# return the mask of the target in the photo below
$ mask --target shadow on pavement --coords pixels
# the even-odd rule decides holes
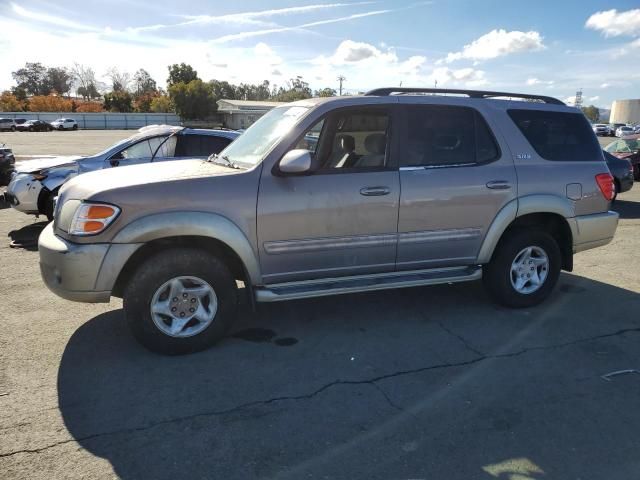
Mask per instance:
[[[629,201],[621,200],[616,200],[616,201],[611,208],[619,213],[621,219],[640,219],[640,202]]]
[[[561,377],[561,372],[581,371],[579,365],[537,366],[524,359],[492,364],[473,363],[478,356],[568,342],[636,326],[627,312],[640,310],[640,294],[573,275],[563,274],[555,294],[545,305],[528,310],[511,311],[490,304],[477,283],[381,292],[258,306],[255,315],[244,309],[231,336],[209,351],[183,357],[163,357],[144,350],[131,337],[120,309],[102,314],[84,323],[70,338],[60,363],[58,379],[59,407],[68,431],[82,448],[109,461],[119,478],[257,478],[288,474],[296,478],[495,478],[482,470],[482,458],[497,461],[525,456],[540,442],[534,459],[552,479],[581,476],[566,465],[566,458],[554,456],[557,442],[577,448],[583,457],[604,458],[589,442],[626,433],[624,422],[573,420],[582,407],[580,401],[540,403],[549,418],[540,424],[545,438],[539,438],[526,429],[527,395],[534,397],[547,387],[556,395],[575,395],[571,388],[581,388]],[[419,405],[408,415],[378,390],[378,384],[362,381],[417,367],[460,362],[460,368],[419,371],[406,388],[408,397],[403,398],[401,387],[390,386],[390,395]],[[300,340],[285,349],[271,341],[279,335]],[[255,341],[233,337],[233,333],[256,329]],[[587,344],[576,353],[587,355],[606,346]],[[475,354],[450,333],[466,334],[466,341],[475,345]],[[464,449],[447,435],[464,430]],[[562,350],[549,349],[550,362],[562,361]],[[506,383],[501,377],[511,364],[517,369]],[[353,383],[334,385],[337,380],[359,380]],[[414,450],[420,447],[420,456],[406,457]],[[635,432],[627,443],[635,446]]]
[[[39,222],[27,225],[17,230],[10,231],[8,235],[11,238],[10,247],[15,248],[20,248],[31,251],[38,251],[38,238],[43,229],[44,229],[49,222],[43,221],[45,222]]]

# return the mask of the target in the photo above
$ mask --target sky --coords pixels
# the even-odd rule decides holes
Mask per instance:
[[[169,64],[184,62],[193,66],[203,80],[217,79],[237,83],[258,83],[266,79],[279,86],[299,74],[314,88],[338,88],[337,76],[345,76],[344,89],[351,94],[382,86],[448,87],[546,94],[571,102],[577,90],[582,88],[584,103],[609,108],[613,99],[640,98],[640,7],[637,0],[524,1],[514,0],[383,0],[369,1],[319,0],[297,1],[269,0],[220,1],[114,0],[107,2],[80,0],[19,2],[0,0],[1,33],[0,38],[0,91],[15,85],[10,73],[28,62],[41,62],[48,66],[71,66],[76,62],[93,68],[99,78],[107,82],[105,74],[112,67],[131,73],[143,67],[164,87]]]

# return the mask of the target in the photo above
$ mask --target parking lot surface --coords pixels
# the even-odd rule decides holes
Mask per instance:
[[[0,409],[0,477],[10,479],[93,478],[207,478],[230,479],[274,478],[389,479],[631,479],[640,477],[640,417],[637,412],[640,397],[640,191],[637,185],[614,204],[622,216],[615,240],[608,246],[576,255],[574,273],[563,273],[553,296],[540,307],[513,311],[491,304],[479,283],[377,292],[258,306],[254,314],[245,303],[229,337],[213,349],[185,357],[163,357],[147,352],[132,339],[124,322],[120,300],[99,306],[67,302],[50,293],[40,281],[35,240],[44,224],[0,204]],[[12,239],[22,247],[9,248]]]

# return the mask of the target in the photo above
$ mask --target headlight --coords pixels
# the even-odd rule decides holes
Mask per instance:
[[[77,209],[73,217],[68,233],[72,235],[83,236],[95,235],[102,232],[116,219],[120,212],[119,208],[113,205],[97,203],[82,203]]]

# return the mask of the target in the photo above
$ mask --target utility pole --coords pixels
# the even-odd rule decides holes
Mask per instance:
[[[339,82],[339,96],[342,96],[343,90],[343,82],[347,80],[346,79],[343,75],[339,75],[337,79]]]

